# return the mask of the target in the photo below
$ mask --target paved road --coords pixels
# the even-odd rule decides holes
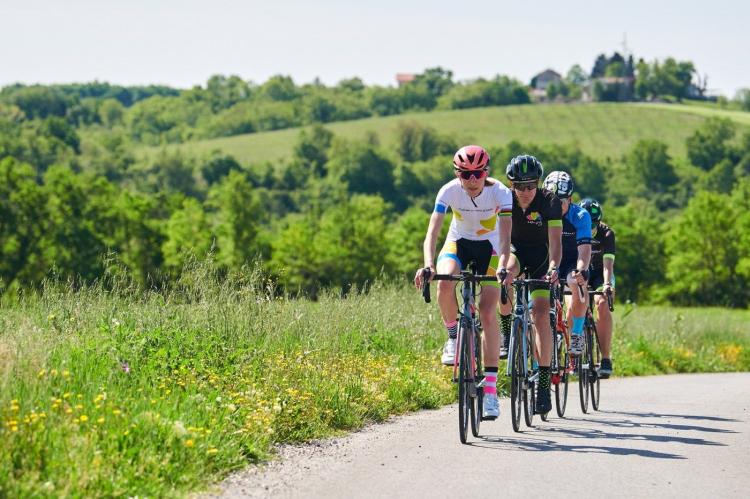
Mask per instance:
[[[327,498],[384,497],[516,497],[545,494],[549,497],[711,497],[750,497],[750,373],[704,375],[684,375],[615,379],[603,381],[601,412],[585,415],[579,409],[577,390],[570,392],[566,419],[552,418],[545,424],[535,417],[535,427],[514,434],[510,422],[508,399],[501,401],[501,419],[481,426],[485,438],[471,440],[471,445],[461,445],[457,437],[457,406],[400,417],[381,425],[374,425],[348,437],[281,449],[279,461],[237,474],[221,484],[221,497],[323,497]],[[529,479],[535,483],[531,492],[527,489]]]

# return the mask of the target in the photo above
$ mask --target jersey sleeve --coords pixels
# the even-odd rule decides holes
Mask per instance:
[[[503,217],[510,217],[512,214],[512,192],[500,184],[497,188],[496,195],[496,201],[499,208],[498,216]]]
[[[615,234],[612,229],[608,229],[604,237],[602,244],[602,251],[603,259],[608,259],[615,260]]]
[[[572,222],[576,229],[576,241],[577,245],[592,244],[591,221],[590,215],[587,210],[579,207],[573,215],[572,218],[573,218]],[[575,205],[571,205],[571,207]]]
[[[546,213],[542,213],[543,217],[547,220],[548,227],[562,227],[562,207],[560,201],[554,194],[550,193],[546,196],[547,202],[545,203]]]
[[[445,214],[450,206],[449,192],[450,184],[445,184],[440,190],[437,195],[434,209],[433,211],[441,214]]]

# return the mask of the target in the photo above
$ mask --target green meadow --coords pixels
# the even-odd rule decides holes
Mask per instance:
[[[584,152],[596,158],[618,158],[639,140],[657,138],[667,144],[672,156],[685,156],[685,141],[708,116],[727,117],[742,125],[750,125],[750,113],[676,104],[610,103],[523,105],[417,113],[333,123],[325,125],[336,135],[348,139],[362,139],[372,132],[376,133],[384,145],[396,143],[398,123],[411,121],[435,128],[438,132],[454,135],[462,142],[472,142],[488,145],[501,145],[512,140],[528,143],[547,144],[578,144]],[[300,128],[289,129],[192,142],[165,147],[168,151],[180,150],[192,155],[206,154],[218,150],[231,155],[244,164],[267,161],[281,161],[291,156]],[[139,154],[148,156],[162,149],[157,147],[139,148]]]

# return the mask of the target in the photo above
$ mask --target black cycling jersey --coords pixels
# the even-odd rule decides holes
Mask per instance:
[[[560,200],[551,192],[544,189],[537,189],[536,195],[528,208],[524,210],[519,206],[515,191],[513,193],[512,222],[512,234],[511,241],[514,246],[547,245],[548,241],[548,227],[562,227],[562,208]]]
[[[605,256],[614,260],[615,252],[615,234],[613,230],[601,221],[596,228],[592,238],[591,265],[591,269],[595,271],[601,271],[603,268],[603,261]]]

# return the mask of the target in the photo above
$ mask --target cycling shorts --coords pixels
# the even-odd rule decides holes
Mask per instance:
[[[489,240],[470,240],[461,238],[455,241],[446,241],[438,257],[438,262],[445,258],[450,258],[456,261],[462,270],[466,269],[472,261],[475,263],[477,275],[483,275],[494,276],[496,275],[499,258],[492,245]],[[496,281],[492,282],[483,282],[482,285],[493,287],[499,287],[499,283]]]

